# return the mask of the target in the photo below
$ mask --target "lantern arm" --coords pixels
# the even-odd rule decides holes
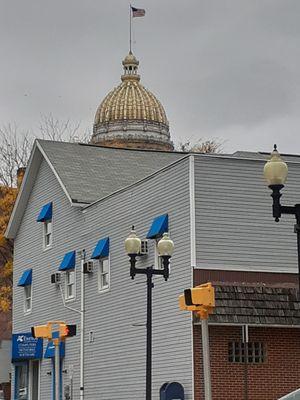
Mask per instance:
[[[280,191],[283,187],[283,185],[271,185],[269,186],[272,191],[271,197],[273,198],[273,218],[274,216],[276,222],[278,222],[282,214],[296,215],[295,216],[298,224],[300,224],[300,204],[296,204],[295,206],[287,206],[281,205],[280,200],[282,194]]]
[[[283,214],[287,214],[296,215],[296,206],[284,206],[280,205],[282,215]]]

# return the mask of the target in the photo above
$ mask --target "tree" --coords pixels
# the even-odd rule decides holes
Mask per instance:
[[[28,132],[18,132],[17,124],[8,124],[0,128],[0,185],[7,187],[15,187],[16,185],[17,170],[22,167],[26,166],[28,161],[33,141],[33,139]]]
[[[187,152],[201,153],[205,154],[212,153],[221,153],[224,142],[218,141],[218,139],[207,139],[203,140],[201,137],[200,139],[193,143],[189,140],[185,142],[180,142],[177,148],[178,151]]]
[[[37,135],[31,134],[27,131],[20,130],[16,124],[8,124],[0,127],[0,185],[4,185],[6,187],[17,187],[17,172],[19,168],[26,167],[28,162],[33,143],[36,138],[58,141],[79,142],[88,142],[90,135],[89,131],[87,129],[80,133],[80,123],[71,124],[70,120],[61,121],[53,116],[52,114],[42,115],[39,125]]]
[[[11,310],[12,300],[13,242],[5,238],[4,235],[18,192],[17,171],[27,166],[34,139],[38,137],[58,141],[87,142],[90,134],[87,130],[80,134],[80,124],[72,124],[69,120],[61,121],[49,114],[42,116],[39,128],[38,135],[33,135],[28,132],[20,131],[16,124],[10,124],[0,127],[0,311],[7,312]]]
[[[80,123],[71,123],[69,119],[62,121],[56,118],[51,114],[46,115],[42,115],[39,128],[39,133],[38,137],[49,140],[67,142],[78,142],[85,143],[89,142],[90,136],[89,130],[80,131]]]
[[[5,238],[4,235],[12,210],[17,194],[17,189],[9,187],[2,186],[0,189],[0,311],[7,312],[11,310],[12,294],[12,275],[13,265],[12,260],[13,246],[13,242],[10,240]]]

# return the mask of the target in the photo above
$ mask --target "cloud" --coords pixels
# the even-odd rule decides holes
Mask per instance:
[[[135,6],[146,8],[146,17],[134,20],[134,50],[140,61],[140,70],[143,84],[155,93],[166,109],[174,139],[189,138],[193,135],[224,137],[230,150],[241,149],[254,149],[274,141],[272,135],[285,144],[285,152],[295,152],[295,144],[299,145],[297,135],[299,125],[300,91],[299,19],[300,5],[299,0],[200,0],[172,0],[144,2],[136,0]],[[41,113],[52,113],[56,116],[82,122],[82,126],[91,126],[97,106],[108,91],[118,84],[122,70],[121,62],[128,49],[128,4],[121,0],[113,0],[104,4],[94,0],[54,0],[48,3],[31,0],[20,2],[1,0],[4,5],[0,18],[1,63],[0,86],[0,123],[16,122],[25,128],[36,128]],[[287,140],[286,132],[291,132]]]

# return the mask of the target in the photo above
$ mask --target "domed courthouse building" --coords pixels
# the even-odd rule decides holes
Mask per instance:
[[[138,274],[131,280],[129,258],[124,249],[124,242],[133,226],[143,245],[141,254],[136,257],[136,268],[163,268],[157,244],[166,231],[175,244],[167,281],[161,275],[153,276],[152,337],[152,399],[160,399],[160,388],[167,382],[177,382],[183,387],[185,400],[202,400],[209,385],[204,377],[201,337],[201,322],[189,312],[179,310],[178,297],[185,289],[207,282],[212,282],[216,295],[216,305],[209,319],[209,343],[212,395],[213,400],[274,400],[298,388],[300,376],[299,304],[297,298],[297,251],[292,217],[284,215],[277,225],[272,218],[270,193],[263,180],[262,169],[269,155],[265,153],[203,154],[174,152],[165,109],[153,93],[142,86],[138,72],[139,63],[131,51],[124,59],[121,83],[106,96],[97,110],[90,144],[36,140],[6,234],[8,238],[14,239],[14,278],[12,372],[12,400],[55,400],[55,354],[53,342],[32,337],[31,327],[45,324],[49,321],[63,321],[77,326],[77,334],[60,345],[59,381],[60,399],[87,400],[140,400],[145,398],[147,277]],[[299,199],[300,158],[296,156],[283,156],[289,167],[289,176],[283,198],[286,203],[292,205]]]

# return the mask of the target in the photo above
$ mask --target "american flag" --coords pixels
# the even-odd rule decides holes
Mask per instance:
[[[145,10],[143,9],[136,8],[131,6],[132,12],[132,16],[135,17],[141,17],[145,16]]]

